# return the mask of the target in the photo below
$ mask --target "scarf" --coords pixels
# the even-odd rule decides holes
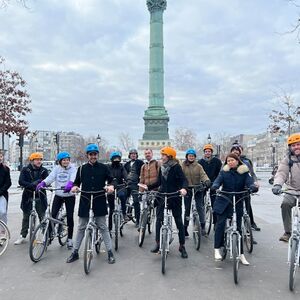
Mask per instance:
[[[177,161],[172,159],[168,160],[165,164],[164,162],[161,166],[161,171],[162,175],[166,181],[168,176],[168,175],[171,168],[172,167],[177,164]]]

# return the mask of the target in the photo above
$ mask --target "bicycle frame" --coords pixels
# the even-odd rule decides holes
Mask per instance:
[[[173,238],[172,237],[173,232],[172,229],[172,214],[170,210],[169,210],[167,206],[167,201],[168,197],[165,193],[164,200],[164,214],[163,223],[161,227],[160,234],[160,251],[162,251],[162,234],[164,229],[167,229],[167,241],[166,245],[167,245],[166,251],[167,253],[169,252],[169,248],[170,242]]]
[[[298,240],[299,245],[300,243],[300,209],[299,205],[300,201],[299,202],[300,195],[295,195],[296,197],[296,205],[292,210],[292,232],[291,236],[289,240],[288,255],[288,263],[291,263],[291,251],[292,241],[294,240]],[[297,252],[298,258],[300,258],[300,246],[298,246]],[[296,260],[297,261],[296,266],[300,267],[299,266],[299,259]]]

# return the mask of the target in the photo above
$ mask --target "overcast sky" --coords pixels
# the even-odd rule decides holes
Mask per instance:
[[[0,11],[0,54],[6,58],[6,67],[19,71],[27,81],[32,101],[32,113],[30,117],[30,129],[72,130],[87,135],[100,133],[112,144],[118,144],[118,133],[126,131],[136,140],[142,137],[144,125],[142,117],[148,104],[149,24],[149,13],[146,6],[146,0],[29,0],[29,11],[16,3]],[[264,132],[268,124],[268,114],[274,106],[274,92],[283,89],[292,93],[298,103],[300,98],[300,47],[295,34],[282,35],[278,34],[289,30],[298,17],[297,9],[285,0],[226,0],[167,0],[168,7],[164,14],[165,78],[165,104],[170,117],[169,129],[172,135],[176,127],[186,127],[196,130],[200,139],[211,133],[223,131],[231,134]]]

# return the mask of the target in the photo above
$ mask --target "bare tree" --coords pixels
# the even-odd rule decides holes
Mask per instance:
[[[16,2],[27,8],[28,8],[27,3],[29,1],[23,0],[0,0],[0,9],[6,8],[7,7],[13,3],[11,2]]]
[[[279,103],[280,110],[272,110],[269,116],[271,123],[269,126],[271,133],[280,134],[286,134],[290,135],[293,129],[298,125],[299,125],[300,107],[295,105],[293,97],[285,91],[280,92],[282,93],[275,93]]]
[[[300,1],[298,0],[286,0],[289,4],[293,5],[298,11],[298,19],[292,24],[291,29],[283,33],[284,34],[296,34],[297,39],[300,44]]]
[[[134,144],[133,140],[130,135],[130,134],[126,132],[121,132],[119,136],[119,140],[120,148],[125,150],[127,152],[132,148],[134,148]]]
[[[197,137],[196,133],[192,130],[187,128],[180,127],[175,130],[174,143],[175,148],[181,151],[184,151],[188,149],[189,148],[197,149],[199,147],[199,143],[197,141]]]
[[[219,155],[219,157],[221,160],[225,160],[226,155],[229,153],[232,145],[231,140],[231,135],[225,132],[217,132],[219,133],[214,133],[212,136],[212,143],[214,147],[215,150],[214,153]],[[219,150],[219,154],[218,152]]]
[[[20,135],[26,133],[28,126],[28,121],[25,120],[26,115],[31,112],[31,108],[29,106],[31,102],[30,97],[25,88],[26,82],[18,72],[9,70],[4,70],[3,66],[4,58],[0,57],[0,132],[2,135],[2,149],[4,150],[4,135],[16,134]]]

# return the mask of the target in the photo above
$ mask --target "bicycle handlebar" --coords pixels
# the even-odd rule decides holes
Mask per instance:
[[[293,191],[298,192],[298,194],[288,192],[287,190],[282,190],[281,193],[282,193],[293,196],[298,197],[300,197],[300,191],[296,190]]]

